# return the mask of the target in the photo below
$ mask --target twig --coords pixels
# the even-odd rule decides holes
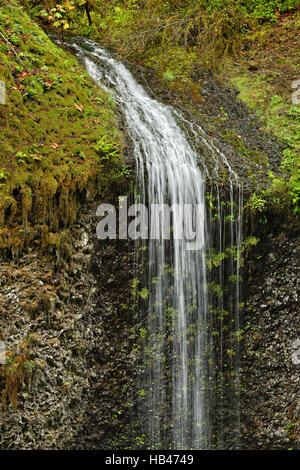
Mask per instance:
[[[25,67],[25,66],[23,62],[22,61],[14,48],[8,40],[2,33],[0,30],[0,35],[4,40],[13,52],[23,67],[24,69]]]

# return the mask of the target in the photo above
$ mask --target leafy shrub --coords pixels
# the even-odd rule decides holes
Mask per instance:
[[[255,193],[253,193],[249,199],[247,203],[247,206],[252,214],[261,213],[264,211],[267,201],[260,196]]]
[[[97,143],[94,148],[97,153],[100,157],[100,160],[113,160],[118,159],[119,155],[119,149],[116,143],[114,142],[107,141],[106,139],[102,139],[97,142]]]
[[[291,10],[299,6],[299,0],[259,0],[251,1],[253,0],[248,0],[244,3],[249,13],[253,14],[257,18],[261,20],[276,20],[279,13],[283,13],[287,11]]]

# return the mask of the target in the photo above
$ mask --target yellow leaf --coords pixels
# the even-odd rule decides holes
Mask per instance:
[[[82,112],[84,108],[83,106],[78,105],[75,103],[74,105],[76,108],[77,109],[82,113]]]

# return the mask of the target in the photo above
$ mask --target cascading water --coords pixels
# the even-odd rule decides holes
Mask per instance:
[[[83,61],[87,71],[94,81],[112,89],[124,115],[127,131],[134,145],[137,173],[136,202],[147,205],[150,217],[149,238],[147,243],[149,264],[148,281],[148,321],[147,330],[148,342],[145,353],[145,410],[149,427],[146,431],[147,446],[151,448],[194,449],[208,449],[214,446],[223,447],[223,413],[224,383],[223,316],[219,326],[220,331],[214,332],[215,325],[212,310],[224,311],[223,295],[218,292],[212,294],[208,287],[211,275],[207,268],[207,257],[216,252],[221,256],[225,245],[225,219],[230,220],[228,233],[231,250],[236,246],[236,260],[231,262],[230,275],[236,278],[235,299],[230,301],[231,311],[235,330],[239,330],[239,261],[241,237],[241,188],[236,174],[232,171],[224,154],[208,140],[203,130],[184,119],[180,112],[149,97],[125,66],[93,42],[87,40],[73,41],[68,44]],[[218,189],[213,196],[214,175],[217,176],[220,161],[229,174],[230,190],[228,208],[224,208]],[[214,164],[212,174],[202,162],[202,171],[199,167],[199,156],[193,143],[196,138],[208,151]],[[206,210],[205,181],[210,180],[211,198],[217,202]],[[169,214],[166,208],[172,207],[172,229],[169,236],[165,236],[164,229]],[[219,262],[219,289],[223,290],[224,268]],[[220,347],[215,348],[213,332],[220,337]],[[217,409],[217,426],[213,422],[212,406]],[[197,231],[197,245],[191,244],[193,232]],[[237,210],[233,185],[237,188],[238,199]],[[238,383],[238,369],[233,380]],[[214,364],[220,368],[216,374]]]

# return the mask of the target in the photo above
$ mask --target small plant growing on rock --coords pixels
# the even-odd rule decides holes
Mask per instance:
[[[255,193],[253,194],[252,194],[248,201],[247,205],[249,209],[252,214],[258,213],[262,213],[265,208],[266,204],[266,200],[261,197]]]
[[[1,168],[0,169],[0,187],[5,183],[8,176],[8,174],[5,169]]]
[[[119,154],[119,150],[115,142],[110,142],[104,139],[100,139],[97,143],[95,147],[96,153],[100,156],[100,160],[112,160],[118,158]]]
[[[16,409],[18,405],[18,395],[20,391],[24,384],[27,384],[27,387],[29,387],[31,378],[35,367],[34,361],[28,360],[26,354],[19,355],[13,356],[13,354],[9,353],[6,359],[6,364],[2,366],[0,374],[5,378],[5,386],[2,392],[2,404],[4,408],[8,408],[7,407],[9,399]]]

